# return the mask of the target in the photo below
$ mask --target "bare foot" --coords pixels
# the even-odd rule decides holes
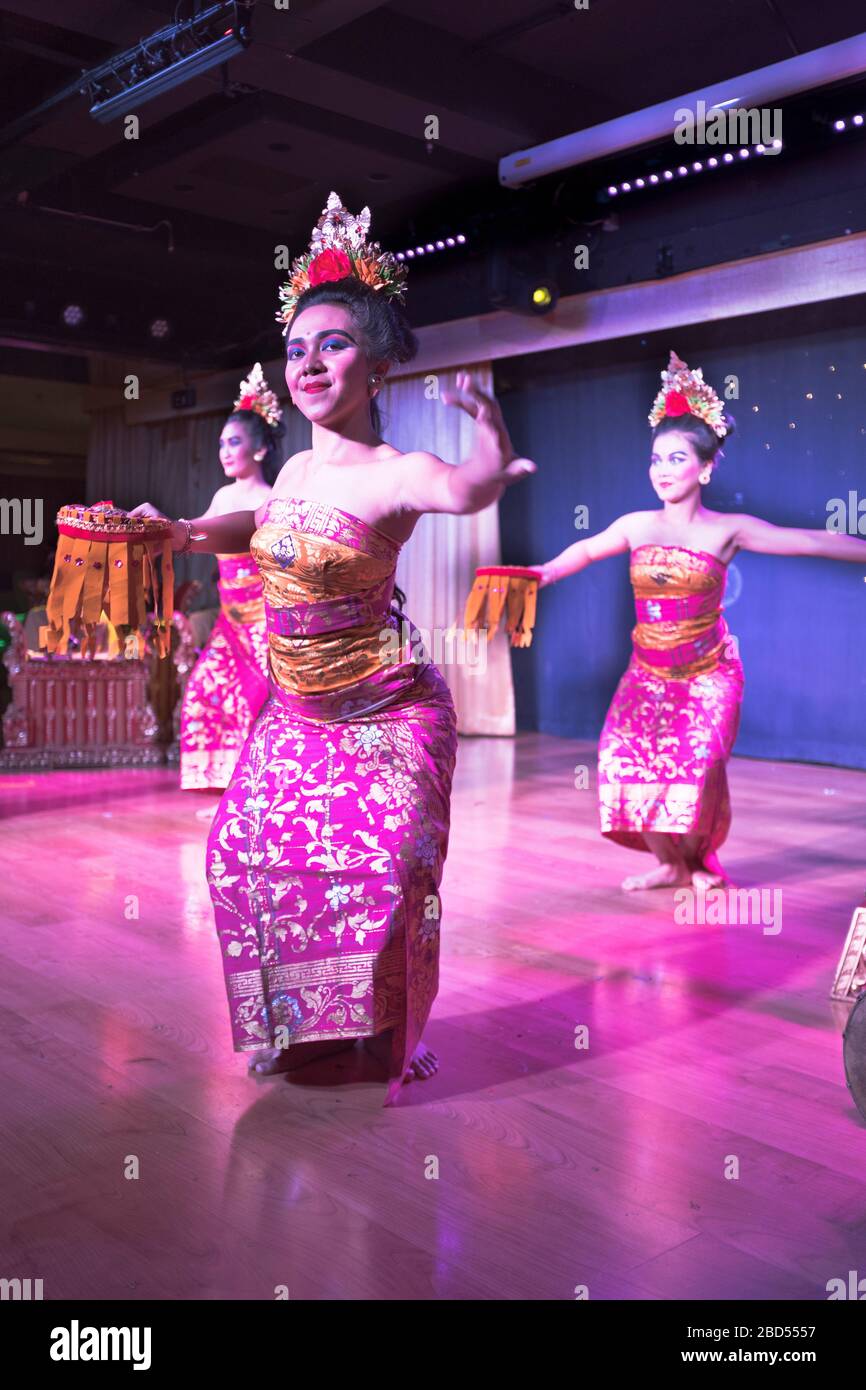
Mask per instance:
[[[669,887],[690,884],[691,876],[684,863],[666,863],[658,865],[655,869],[645,874],[626,877],[621,886],[625,892],[630,892],[663,887]]]
[[[408,1066],[403,1077],[404,1084],[415,1079],[428,1079],[438,1071],[439,1067],[438,1056],[421,1040],[414,1050]]]
[[[720,867],[718,872],[710,869],[705,866],[696,866],[691,872],[691,882],[696,890],[704,892],[712,888],[724,886],[728,879]]]
[[[439,1064],[436,1054],[421,1040],[413,1052],[402,1079],[404,1084],[415,1079],[427,1079],[438,1072]],[[364,1047],[387,1069],[390,1060],[391,1048],[391,1037],[389,1031],[374,1037],[364,1039]]]
[[[248,1072],[253,1075],[264,1076],[293,1071],[306,1064],[352,1048],[355,1044],[355,1039],[334,1039],[305,1043],[298,1043],[285,1048],[267,1049],[254,1053],[248,1065]]]
[[[709,853],[696,863],[688,866],[691,871],[692,882],[699,892],[705,892],[710,888],[720,888],[731,881],[720,864],[719,856]]]

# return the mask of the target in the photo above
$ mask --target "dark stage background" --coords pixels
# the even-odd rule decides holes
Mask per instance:
[[[720,391],[730,373],[739,377],[739,399],[727,402],[738,429],[704,496],[712,510],[749,512],[781,525],[825,527],[829,499],[866,496],[866,302],[854,299],[512,360],[496,365],[497,388],[516,450],[535,459],[540,472],[526,484],[509,489],[500,503],[503,561],[521,564],[548,560],[576,540],[605,528],[619,514],[660,505],[649,484],[649,428],[646,420],[671,346]],[[726,617],[743,659],[747,685],[736,753],[764,758],[802,760],[866,768],[866,587],[862,564],[739,553],[730,569]],[[513,653],[518,727],[564,736],[597,738],[615,686],[628,661],[634,613],[626,555],[599,563],[541,593],[533,647]],[[575,507],[589,507],[589,529],[575,530]]]

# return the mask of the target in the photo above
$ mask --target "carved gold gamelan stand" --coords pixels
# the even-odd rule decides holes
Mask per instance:
[[[840,1014],[844,1008],[847,1016],[842,1037],[842,1050],[846,1083],[859,1112],[866,1120],[866,903],[855,909],[831,993],[835,1013]]]
[[[855,908],[831,992],[831,998],[852,1003],[866,986],[866,902],[860,906]]]
[[[189,620],[178,612],[172,618],[171,658],[160,660],[151,639],[145,643],[150,654],[143,659],[86,659],[69,655],[29,655],[23,627],[15,615],[6,611],[1,617],[12,638],[3,658],[13,698],[3,718],[4,747],[0,751],[0,770],[74,768],[140,767],[177,763],[181,699],[186,680],[196,658]]]

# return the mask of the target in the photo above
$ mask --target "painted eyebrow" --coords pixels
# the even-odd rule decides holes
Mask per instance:
[[[315,338],[319,339],[337,334],[344,336],[357,345],[355,339],[345,330],[336,329],[332,330],[324,330],[312,335]],[[303,343],[303,338],[299,336],[287,341],[287,346],[297,343]]]

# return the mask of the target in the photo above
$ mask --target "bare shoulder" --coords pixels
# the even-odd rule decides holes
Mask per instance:
[[[655,514],[652,510],[643,510],[623,514],[612,524],[627,540],[630,548],[634,548],[638,545],[644,543],[649,535],[654,522]]]
[[[229,483],[217,489],[208,508],[207,515],[214,516],[226,515],[238,510],[233,500],[235,494],[233,483]]]
[[[426,473],[450,466],[438,456],[428,451],[420,450],[414,450],[401,454],[397,454],[394,461],[399,463],[400,467],[413,473]]]
[[[308,462],[312,453],[312,449],[305,449],[294,454],[285,461],[278,474],[271,491],[274,496],[289,496],[292,486],[297,485],[298,475]]]
[[[755,523],[758,519],[742,513],[725,513],[713,511],[708,511],[707,516],[714,533],[714,539],[719,550],[724,552],[735,551],[740,546],[740,537],[746,533],[750,523]],[[728,555],[728,559],[733,557]]]

